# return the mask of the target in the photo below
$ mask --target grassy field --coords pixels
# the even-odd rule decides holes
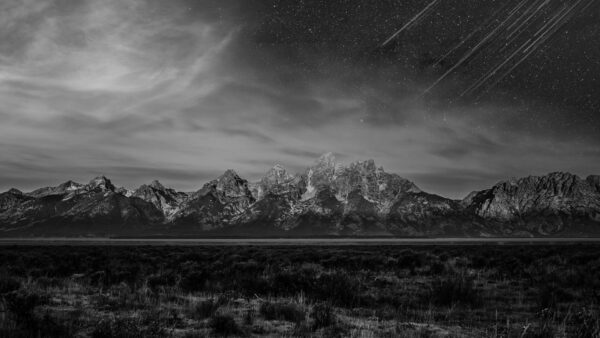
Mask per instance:
[[[200,246],[120,245],[116,246],[54,245],[0,246],[0,337],[198,337],[213,336],[316,337],[600,337],[600,246],[595,244],[545,245],[421,245],[404,246],[381,243],[377,245],[214,245]]]

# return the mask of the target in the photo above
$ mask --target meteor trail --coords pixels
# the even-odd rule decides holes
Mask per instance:
[[[507,31],[510,32],[513,30],[513,27],[521,22],[525,22],[532,16],[527,17],[524,21],[520,21],[526,16],[531,13],[532,9],[541,1],[539,0],[535,0],[530,6],[526,8],[524,12],[520,14],[518,18],[512,23],[507,27]]]
[[[386,45],[391,41],[398,35],[403,31],[411,26],[415,21],[419,19],[433,6],[438,2],[438,0],[434,0],[420,12],[416,15],[397,31],[385,41],[382,43],[380,47],[384,47]]]
[[[532,38],[529,38],[526,42],[522,44],[507,58],[496,67],[483,75],[473,84],[460,94],[461,97],[476,91],[491,78],[498,73],[498,71],[516,56],[519,51],[525,53],[539,41],[539,38],[532,42]],[[503,51],[515,41],[517,37],[524,32],[520,33],[511,38],[512,34],[517,33],[521,27],[527,23],[532,18],[537,15],[541,8],[542,8],[548,4],[550,0],[546,0],[538,6],[536,11],[535,11],[526,19],[507,37],[512,39],[500,50]],[[550,21],[543,26],[546,27],[561,16],[564,11],[564,7],[558,11],[558,14],[554,15]],[[537,4],[535,2],[534,4],[531,8]],[[528,28],[529,24],[525,27]]]
[[[461,97],[474,91],[475,91],[482,85],[490,78],[496,74],[500,69],[516,56],[518,52],[522,51],[524,47],[530,43],[531,38],[524,43],[516,50],[506,59],[500,64],[492,70],[483,75],[482,77],[460,95]]]
[[[457,61],[422,92],[421,97],[429,92],[460,67],[472,62],[474,58],[481,59],[481,64],[485,66],[474,82],[461,92],[460,98],[477,92],[481,94],[487,92],[501,81],[551,38],[568,22],[580,12],[592,5],[596,0],[574,0],[571,5],[552,0],[520,0],[512,9],[504,11],[506,5],[492,14],[488,19],[436,60],[436,65],[443,61],[464,45],[479,32],[484,32],[475,45],[463,52],[462,56]],[[499,15],[505,18],[497,25],[487,25],[491,21],[501,21],[494,18]],[[482,70],[475,65],[472,70]]]
[[[481,31],[486,27],[487,27],[492,20],[497,17],[500,12],[501,12],[507,7],[508,3],[503,6],[491,16],[482,24],[480,25],[467,36],[441,57],[434,63],[434,66],[439,64],[469,40],[477,33]],[[522,3],[525,3],[526,0],[523,0]]]
[[[544,41],[548,38],[543,37],[548,35],[548,37],[552,35],[563,25],[570,19],[569,14],[584,0],[578,0],[567,12],[562,15],[536,39],[530,46],[525,49],[525,53],[526,52],[533,47],[535,49],[539,43]],[[563,21],[566,16],[568,18]]]
[[[486,36],[474,47],[469,51],[453,66],[440,77],[424,91],[421,95],[422,96],[427,93],[436,86],[450,74],[460,66],[467,60],[484,44],[501,29],[516,12],[513,10],[510,15],[495,28]]]
[[[561,27],[565,24],[574,16],[573,11],[581,4],[583,0],[579,0],[566,11],[564,7],[559,10],[560,15],[555,15],[551,20],[552,23],[548,26],[547,24],[542,28],[546,28],[541,35],[528,45],[524,50],[522,45],[518,50],[524,53],[518,61],[492,83],[486,87],[485,92],[487,92],[501,81],[523,62],[544,43],[555,34],[559,31]],[[590,0],[583,8],[587,8],[594,0]],[[536,34],[540,34],[539,30]]]
[[[548,27],[555,22],[555,20],[559,17],[566,11],[568,11],[569,8],[566,4],[561,10],[556,13],[554,17],[553,17],[544,24],[539,30],[534,33],[534,36],[537,36],[541,33],[539,32],[545,31],[547,27]]]
[[[533,18],[538,15],[539,11],[546,5],[548,4],[549,0],[547,0],[539,6],[538,7],[535,11],[530,14],[526,19],[510,32],[507,38],[508,39],[510,39],[513,35],[518,33],[521,28],[525,25],[527,25],[526,27],[528,26],[528,22]]]
[[[546,0],[539,5],[536,11],[535,11],[526,19],[514,29],[510,32],[506,38],[508,41],[504,45],[499,51],[501,53],[507,49],[523,34],[528,30],[531,25],[530,21],[538,15],[542,8],[548,5],[552,0]],[[551,20],[547,21],[550,22],[560,15],[561,9],[558,14],[556,14]],[[538,3],[536,1],[530,9]],[[565,8],[569,6],[565,5],[562,7]],[[527,8],[526,12],[530,10]],[[549,23],[547,23],[543,26],[545,26]],[[510,27],[507,29],[510,30]],[[519,19],[518,18],[517,23]]]

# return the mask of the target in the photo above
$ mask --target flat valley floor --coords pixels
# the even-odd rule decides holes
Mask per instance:
[[[129,238],[123,237],[119,238],[99,237],[24,237],[14,238],[8,237],[4,238],[0,237],[0,246],[13,245],[68,245],[81,246],[85,245],[100,246],[104,245],[108,246],[125,245],[137,246],[142,245],[154,245],[161,246],[168,245],[183,246],[232,245],[237,246],[244,245],[267,246],[296,245],[339,246],[397,245],[401,246],[442,245],[549,245],[600,244],[600,237],[548,237],[526,238],[518,237],[458,238],[447,237],[435,238],[339,238],[335,237],[331,238]]]
[[[376,239],[237,240],[79,239],[0,239],[0,337],[205,337],[209,336],[280,337],[600,337],[600,244],[597,240],[577,239],[394,240]]]

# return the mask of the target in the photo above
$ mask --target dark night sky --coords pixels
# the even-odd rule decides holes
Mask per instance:
[[[372,158],[387,170],[415,181],[424,190],[456,198],[509,177],[563,170],[584,175],[600,172],[600,0],[581,0],[345,1],[280,1],[252,0],[168,1],[150,0],[66,1],[7,0],[0,3],[0,189],[14,186],[25,190],[42,185],[54,185],[71,178],[82,182],[103,173],[116,183],[134,188],[155,178],[182,190],[194,190],[229,167],[254,180],[277,162],[295,171],[301,171],[321,153],[333,150],[343,162]]]

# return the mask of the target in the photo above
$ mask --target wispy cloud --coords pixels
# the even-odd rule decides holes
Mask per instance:
[[[280,163],[295,171],[302,171],[321,153],[331,151],[341,154],[344,162],[372,157],[388,171],[408,176],[424,189],[456,197],[507,176],[534,173],[544,170],[569,170],[583,174],[600,171],[599,156],[589,138],[580,142],[560,134],[560,129],[524,123],[531,115],[509,105],[447,106],[442,100],[427,102],[414,99],[413,94],[423,89],[418,69],[409,64],[415,55],[397,64],[397,57],[369,51],[360,44],[349,52],[359,36],[367,47],[377,41],[357,24],[351,32],[325,25],[320,36],[308,31],[311,16],[303,12],[305,22],[297,22],[296,16],[278,20],[266,2],[173,0],[168,2],[149,0],[63,1],[8,0],[0,2],[0,189],[15,186],[26,189],[72,179],[84,181],[97,172],[113,176],[116,183],[133,187],[156,178],[179,189],[192,189],[229,167],[250,179],[257,179],[271,164]],[[348,20],[362,22],[367,19],[357,14]]]

